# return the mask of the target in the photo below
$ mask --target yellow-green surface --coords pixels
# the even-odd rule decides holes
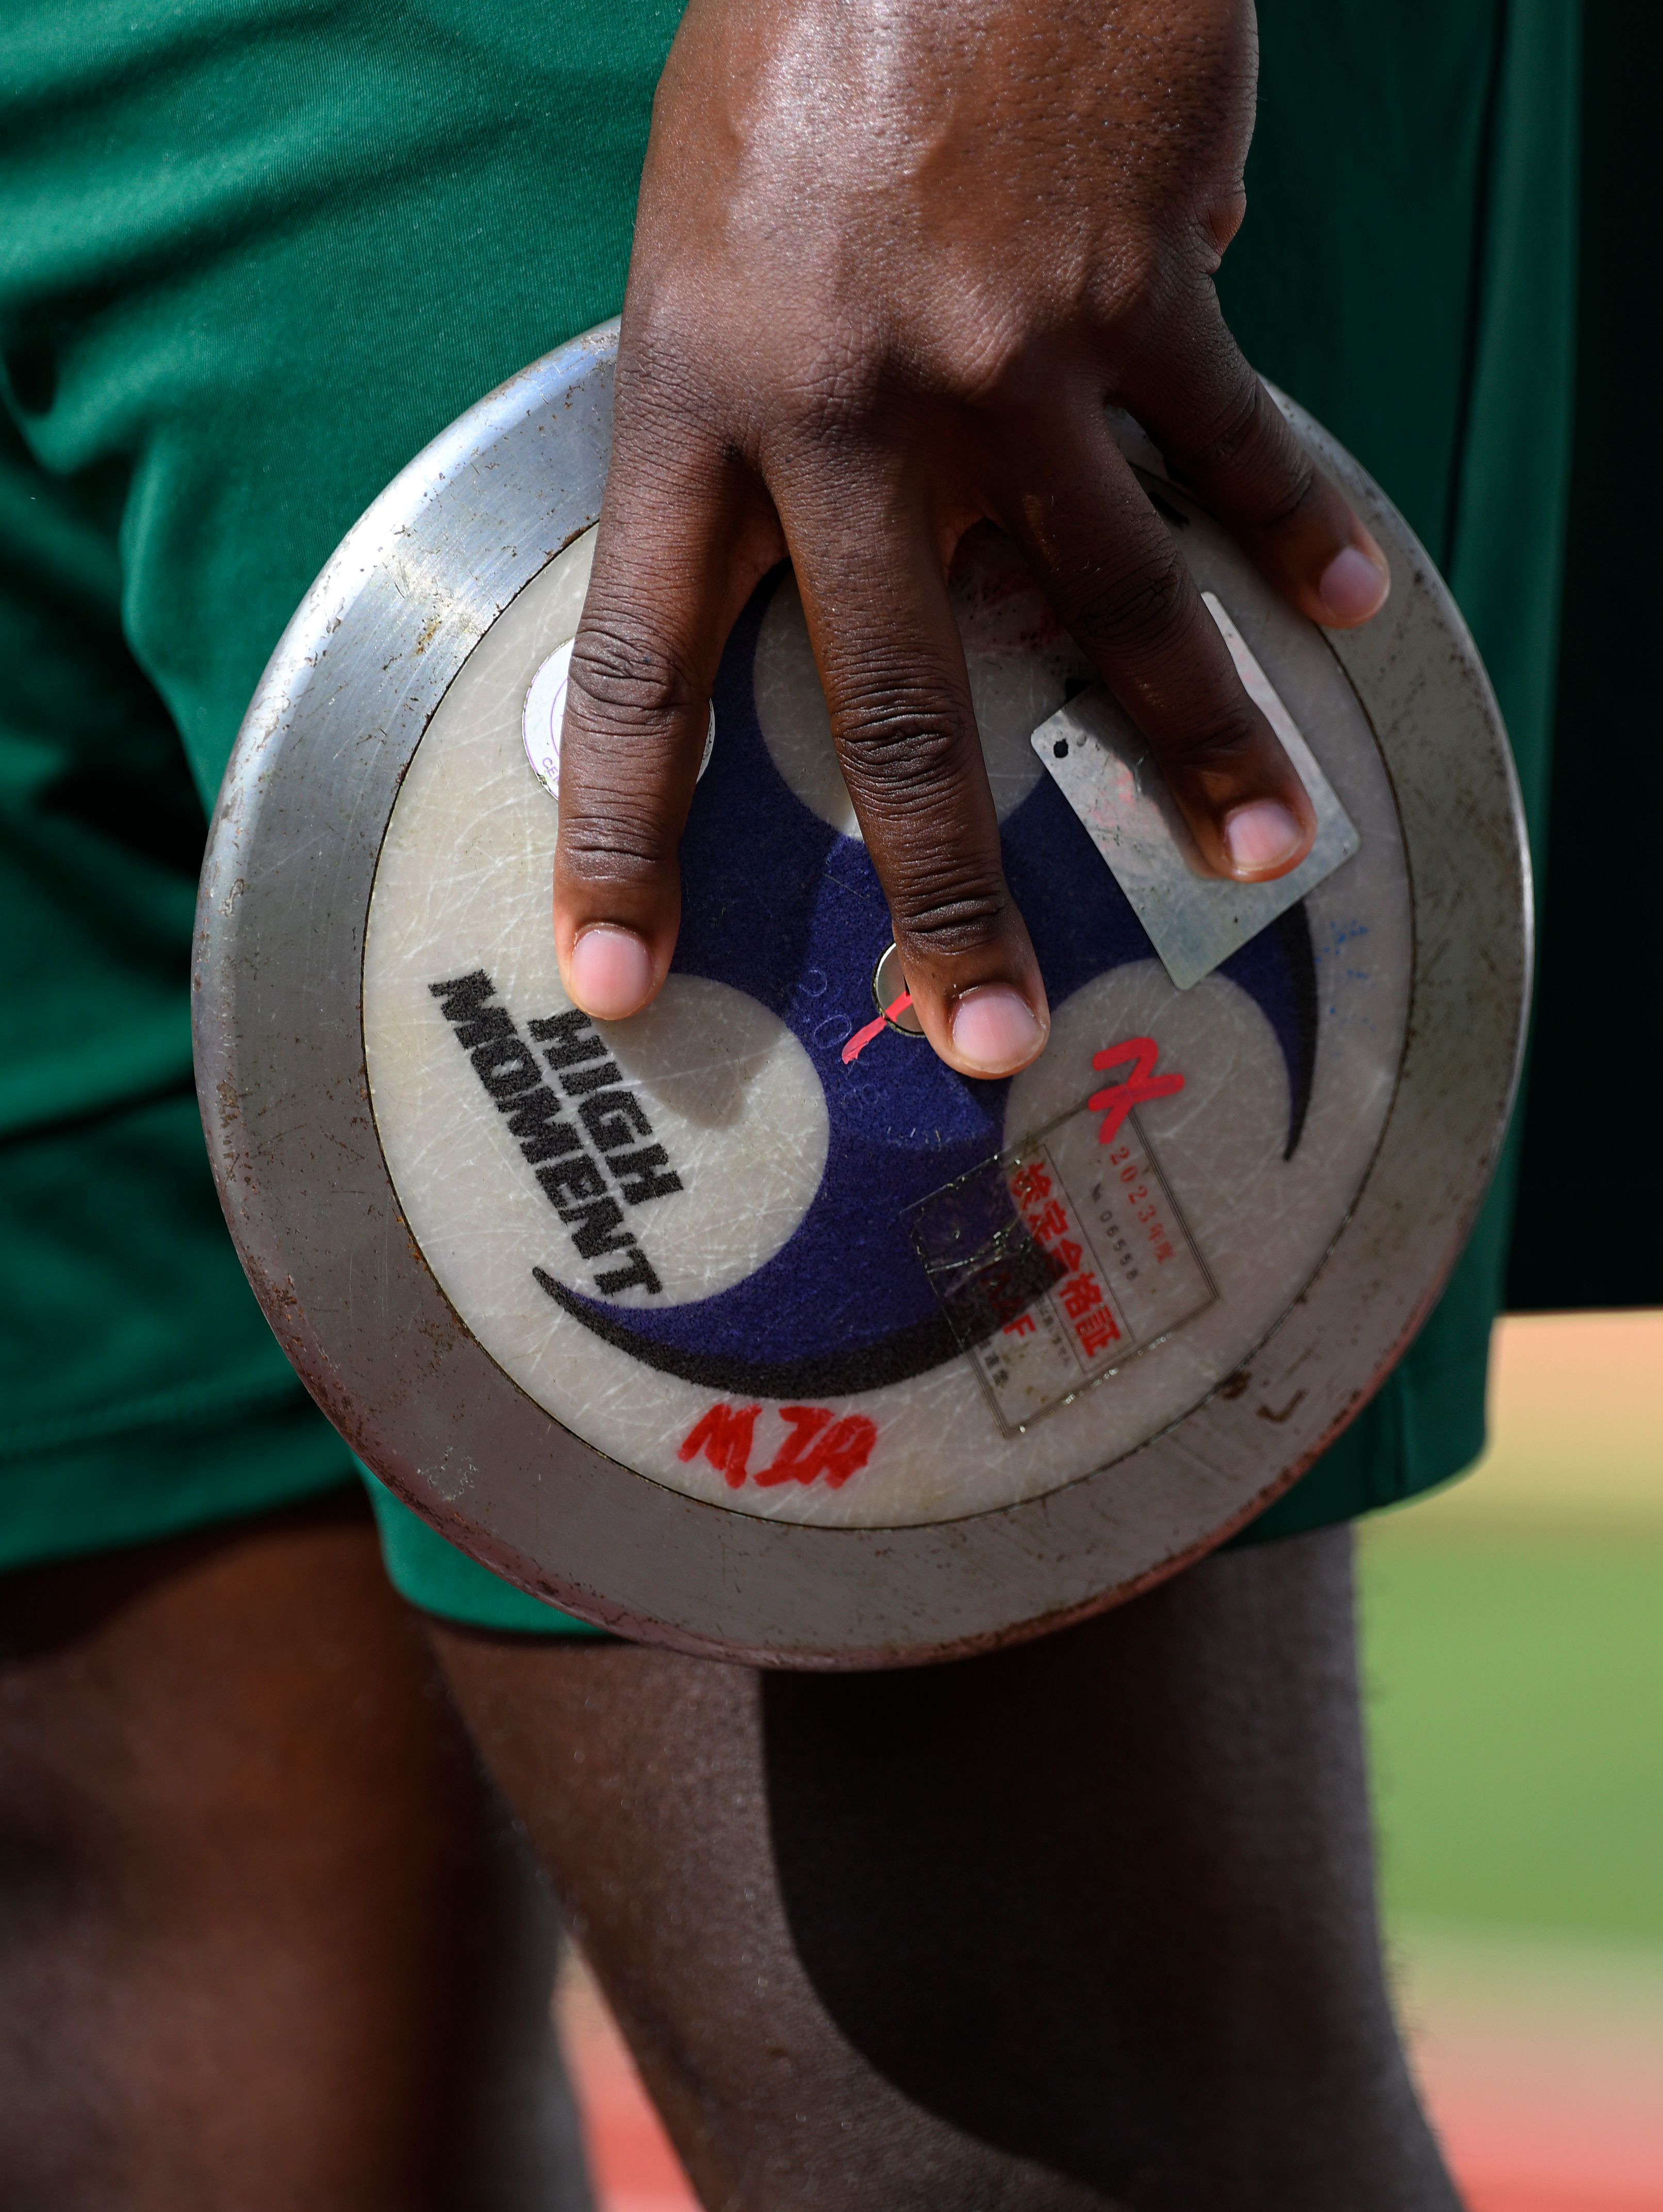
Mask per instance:
[[[1441,1498],[1371,1524],[1361,1544],[1365,1649],[1388,1917],[1396,1924],[1647,1942],[1663,1942],[1663,1428],[1651,1406],[1650,1379],[1663,1362],[1663,1317],[1528,1319],[1505,1323],[1496,1361],[1493,1450],[1478,1473]]]

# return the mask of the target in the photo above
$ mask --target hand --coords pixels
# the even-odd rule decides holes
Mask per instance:
[[[680,918],[677,850],[703,746],[709,690],[730,627],[763,574],[787,554],[795,566],[842,772],[887,899],[913,1003],[935,1050],[968,1075],[1010,1073],[1041,1052],[1050,1018],[1033,949],[1010,895],[944,571],[964,530],[989,517],[1013,538],[1059,615],[1147,736],[1209,866],[1244,881],[1279,876],[1305,856],[1315,829],[1303,787],[1247,696],[1169,538],[1108,433],[1105,402],[1126,406],[1290,603],[1320,623],[1364,622],[1387,596],[1385,557],[1289,429],[1225,328],[1211,279],[1242,216],[1257,47],[1248,0],[691,0],[658,92],[616,370],[615,451],[567,700],[555,893],[556,947],[570,996],[600,1019],[625,1018],[651,1000],[668,970]]]

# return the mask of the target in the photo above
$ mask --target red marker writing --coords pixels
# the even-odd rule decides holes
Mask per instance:
[[[841,1059],[844,1065],[851,1065],[863,1050],[885,1027],[913,1004],[911,991],[904,991],[875,1019],[852,1036],[842,1048]]]
[[[1104,1113],[1099,1133],[1099,1143],[1108,1144],[1117,1136],[1128,1113],[1137,1104],[1180,1091],[1186,1079],[1179,1073],[1154,1074],[1159,1048],[1155,1040],[1145,1036],[1126,1039],[1094,1055],[1092,1066],[1101,1073],[1132,1062],[1132,1073],[1126,1079],[1091,1096],[1088,1109]]]

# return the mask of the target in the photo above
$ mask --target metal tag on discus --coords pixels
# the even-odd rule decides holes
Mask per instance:
[[[896,1010],[890,923],[835,760],[800,602],[789,569],[767,578],[737,623],[713,690],[712,738],[683,837],[684,924],[665,992],[632,1021],[597,1025],[563,997],[549,924],[564,664],[583,601],[610,447],[615,325],[540,361],[468,413],[400,476],[353,530],[290,623],[250,710],[215,814],[199,906],[196,1042],[204,1124],[232,1232],[273,1327],[320,1406],[391,1488],[451,1540],[520,1587],[625,1634],[760,1664],[864,1668],[968,1652],[1043,1631],[1128,1595],[1215,1546],[1299,1475],[1376,1389],[1435,1298],[1472,1221],[1502,1136],[1518,1067],[1529,966],[1527,856],[1506,738],[1470,637],[1423,550],[1359,466],[1297,408],[1286,412],[1388,553],[1392,599],[1364,629],[1325,634],[1288,610],[1187,490],[1161,479],[1158,498],[1185,561],[1284,720],[1325,824],[1318,864],[1255,902],[1194,873],[1163,826],[1151,770],[1071,789],[1053,747],[1108,728],[1089,668],[1003,538],[984,527],[964,541],[950,578],[1011,887],[1033,935],[1054,1014],[1047,1054],[1013,1081],[970,1082],[943,1066]],[[1157,828],[1116,879],[1102,841]],[[1129,459],[1154,480],[1159,458],[1117,416]]]

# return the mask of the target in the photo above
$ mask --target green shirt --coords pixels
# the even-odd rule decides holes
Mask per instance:
[[[9,963],[0,1066],[0,1565],[100,1547],[260,1508],[345,1477],[346,1449],[303,1399],[243,1284],[209,1183],[189,1082],[187,969],[202,823],[248,698],[289,614],[349,523],[421,446],[495,383],[620,306],[652,93],[679,12],[669,0],[12,0],[0,46],[0,938]],[[1261,120],[1249,171],[1250,214],[1220,283],[1235,328],[1256,363],[1327,422],[1385,483],[1448,573],[1495,676],[1533,807],[1545,793],[1569,424],[1576,21],[1570,0],[1265,0]],[[1393,1382],[1262,1531],[1343,1517],[1453,1474],[1478,1445],[1485,1343],[1506,1241],[1508,1177],[1448,1295]]]

